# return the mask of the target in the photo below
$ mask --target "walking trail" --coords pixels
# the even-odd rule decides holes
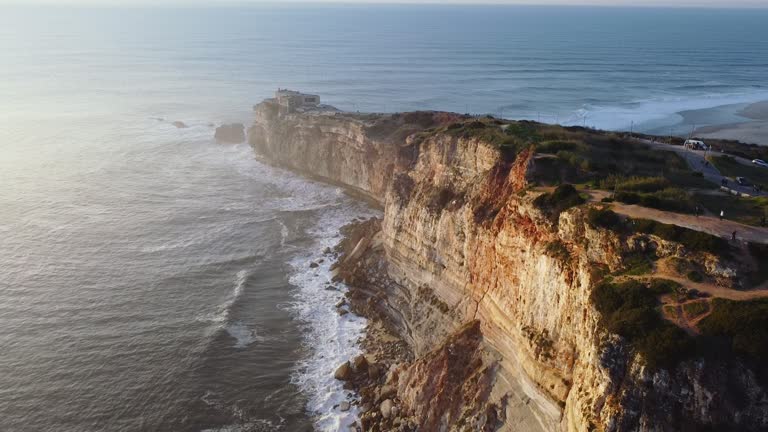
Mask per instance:
[[[663,223],[676,225],[711,234],[728,239],[732,237],[734,230],[738,241],[746,241],[758,243],[768,243],[768,228],[751,226],[728,220],[720,220],[716,217],[708,216],[698,216],[665,211],[634,205],[613,202],[610,207],[616,213],[635,218],[652,219]],[[597,190],[585,190],[594,202],[610,196],[610,192]]]

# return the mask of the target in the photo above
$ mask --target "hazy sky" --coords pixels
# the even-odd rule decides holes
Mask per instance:
[[[142,4],[151,5],[221,5],[271,3],[390,3],[416,4],[423,3],[448,4],[528,4],[551,5],[594,5],[617,6],[671,6],[718,7],[763,7],[768,8],[768,0],[482,0],[478,1],[466,0],[283,0],[279,1],[271,0],[0,0],[0,4],[51,4],[55,5],[78,4],[113,6],[133,6]]]

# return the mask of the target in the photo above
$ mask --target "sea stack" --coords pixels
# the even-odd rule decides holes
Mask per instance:
[[[218,127],[216,129],[214,137],[220,143],[237,144],[245,142],[245,129],[243,124],[239,123],[234,123],[232,124],[225,124]]]

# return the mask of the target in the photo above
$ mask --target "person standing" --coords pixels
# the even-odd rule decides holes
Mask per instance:
[[[737,231],[733,231],[732,234],[732,241],[736,242],[734,241],[736,241],[736,237]]]

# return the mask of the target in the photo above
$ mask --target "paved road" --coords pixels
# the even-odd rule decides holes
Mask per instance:
[[[677,146],[659,142],[653,142],[648,140],[640,139],[639,141],[647,144],[652,147],[664,150],[673,151],[685,159],[691,169],[702,172],[706,179],[719,186],[724,178],[728,181],[728,187],[741,193],[753,196],[768,196],[768,191],[756,192],[750,187],[746,187],[738,185],[733,178],[725,177],[711,164],[705,162],[705,157],[706,153],[703,151],[689,150],[681,146]],[[752,165],[751,161],[737,156],[731,156],[739,162],[745,165]]]

